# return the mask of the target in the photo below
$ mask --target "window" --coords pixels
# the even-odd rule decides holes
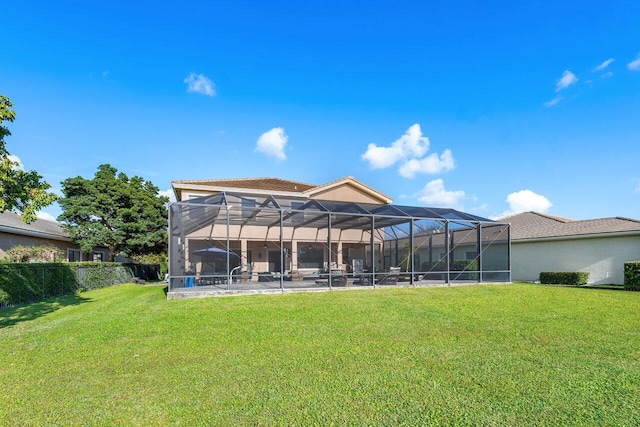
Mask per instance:
[[[465,252],[465,259],[468,260],[472,260],[476,258],[477,256],[477,251],[469,251]]]
[[[68,249],[67,252],[67,258],[69,262],[76,262],[81,261],[81,254],[80,250],[76,249]]]
[[[322,268],[324,264],[324,250],[322,247],[304,246],[298,246],[298,268]]]
[[[96,262],[102,262],[103,260],[104,254],[101,252],[94,252],[93,255],[93,261]]]

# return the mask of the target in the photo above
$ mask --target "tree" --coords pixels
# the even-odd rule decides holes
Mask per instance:
[[[95,246],[104,246],[110,250],[112,262],[116,253],[130,256],[165,253],[167,249],[167,208],[168,198],[158,194],[159,188],[137,176],[130,178],[123,173],[117,173],[117,169],[107,164],[99,166],[94,178],[89,180],[81,177],[69,178],[62,182],[63,197],[58,201],[63,211],[58,218],[70,234],[73,241],[79,245],[83,251],[90,252]]]
[[[36,221],[36,213],[42,208],[51,204],[57,199],[56,195],[47,191],[51,186],[42,180],[42,176],[34,171],[25,171],[21,169],[19,163],[15,161],[7,150],[4,138],[12,134],[7,127],[1,125],[4,121],[13,122],[15,118],[15,111],[12,109],[13,105],[7,96],[0,95],[0,212],[15,210],[21,212],[22,220],[28,223]]]

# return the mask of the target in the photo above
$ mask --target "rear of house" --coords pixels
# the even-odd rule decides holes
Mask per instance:
[[[277,282],[277,288],[310,288],[341,286],[371,286],[396,284],[400,280],[414,285],[459,282],[509,281],[509,226],[452,209],[394,205],[389,197],[352,177],[345,177],[320,186],[274,178],[249,178],[214,180],[172,181],[177,201],[170,206],[169,224],[170,234],[169,292],[196,287],[215,287],[230,291],[267,288],[271,282]]]

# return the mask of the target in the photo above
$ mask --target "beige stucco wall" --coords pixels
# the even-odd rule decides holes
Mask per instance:
[[[512,241],[512,277],[514,281],[538,281],[540,271],[580,271],[589,272],[589,283],[596,284],[624,284],[624,263],[628,261],[640,260],[640,236],[634,236],[605,237],[585,239],[526,242]]]
[[[322,191],[313,194],[313,199],[346,202],[382,204],[381,200],[372,196],[372,195],[353,186],[348,184],[344,184]]]

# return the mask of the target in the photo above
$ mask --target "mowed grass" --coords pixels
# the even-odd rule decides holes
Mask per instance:
[[[429,425],[640,425],[640,293],[520,284],[430,288],[411,288],[180,300],[166,300],[163,286],[122,285],[20,307],[0,309],[0,425]]]

